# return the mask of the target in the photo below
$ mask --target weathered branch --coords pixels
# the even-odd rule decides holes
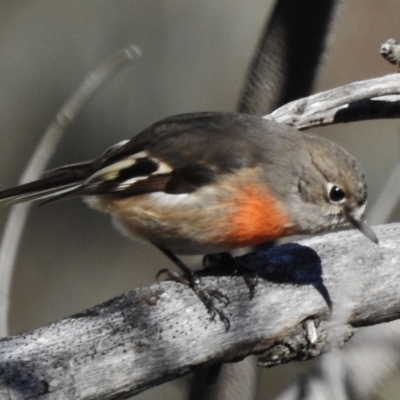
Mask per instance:
[[[221,361],[233,361],[250,354],[263,354],[261,364],[271,366],[295,359],[306,359],[340,346],[350,338],[355,328],[400,318],[400,293],[397,288],[400,277],[400,224],[384,226],[376,229],[380,242],[379,246],[369,242],[358,232],[351,231],[325,235],[243,256],[237,260],[261,275],[254,299],[250,301],[248,290],[240,277],[208,277],[203,280],[211,288],[218,289],[229,296],[230,303],[225,310],[231,319],[231,329],[227,333],[220,321],[211,322],[203,305],[188,287],[172,282],[164,282],[141,288],[84,312],[35,331],[2,340],[0,344],[0,398],[53,400],[71,398],[103,400],[121,398],[190,372],[198,367]]]
[[[381,77],[363,81],[359,81],[291,102],[267,115],[263,118],[272,118],[279,122],[294,126],[298,129],[308,129],[314,127],[338,123],[351,122],[366,120],[390,118],[400,118],[400,74],[392,74]]]
[[[387,324],[382,324],[357,331],[355,337],[340,351],[326,354],[318,360],[308,373],[300,376],[274,400],[285,400],[358,399],[369,400],[381,398],[378,393],[387,378],[397,372],[400,359],[400,319]]]

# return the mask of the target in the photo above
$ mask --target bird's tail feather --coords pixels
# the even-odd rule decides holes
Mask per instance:
[[[36,200],[44,200],[49,201],[56,197],[59,198],[78,190],[81,185],[93,172],[93,162],[85,162],[83,163],[75,164],[46,172],[41,179],[8,189],[0,192],[0,206]]]

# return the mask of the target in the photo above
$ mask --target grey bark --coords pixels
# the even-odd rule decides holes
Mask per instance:
[[[361,329],[356,333],[354,338],[339,352],[329,353],[320,358],[318,364],[307,373],[299,377],[285,390],[274,400],[358,400],[377,399],[379,390],[387,378],[397,370],[400,360],[400,320],[387,324],[383,324]]]
[[[79,314],[31,332],[0,340],[0,399],[92,399],[101,400],[127,397],[150,387],[186,374],[197,368],[217,362],[234,361],[251,354],[260,355],[260,363],[265,366],[272,366],[293,360],[309,359],[327,351],[338,349],[352,336],[356,328],[393,320],[400,317],[400,294],[398,290],[400,251],[399,241],[400,225],[394,224],[375,228],[381,242],[379,246],[368,241],[358,232],[352,231],[329,234],[243,256],[236,260],[261,274],[254,299],[250,300],[248,289],[240,277],[211,277],[203,278],[205,284],[228,295],[230,302],[224,309],[231,321],[231,329],[227,332],[219,319],[210,323],[207,311],[190,289],[178,283],[164,282],[138,289]]]
[[[315,94],[308,97],[291,102],[281,107],[263,118],[272,118],[279,122],[296,127],[298,129],[307,129],[318,126],[322,126],[339,123],[344,123],[368,120],[400,117],[400,74],[397,73],[363,81],[354,82],[343,86]]]

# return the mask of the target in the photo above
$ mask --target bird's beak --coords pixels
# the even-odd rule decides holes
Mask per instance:
[[[354,217],[350,215],[346,215],[350,223],[357,229],[373,242],[377,244],[379,244],[378,238],[370,226],[363,220],[354,218]]]

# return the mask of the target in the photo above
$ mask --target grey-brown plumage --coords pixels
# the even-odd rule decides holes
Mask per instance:
[[[50,200],[64,197],[83,196],[91,206],[111,214],[126,234],[181,253],[202,253],[222,251],[298,233],[315,233],[353,225],[364,232],[372,240],[377,241],[373,233],[361,220],[368,199],[365,179],[356,161],[337,144],[308,133],[301,133],[287,126],[254,116],[231,113],[198,113],[174,116],[155,123],[130,140],[115,146],[93,161],[64,167],[48,172],[41,180],[0,192],[0,204],[40,199]]]

